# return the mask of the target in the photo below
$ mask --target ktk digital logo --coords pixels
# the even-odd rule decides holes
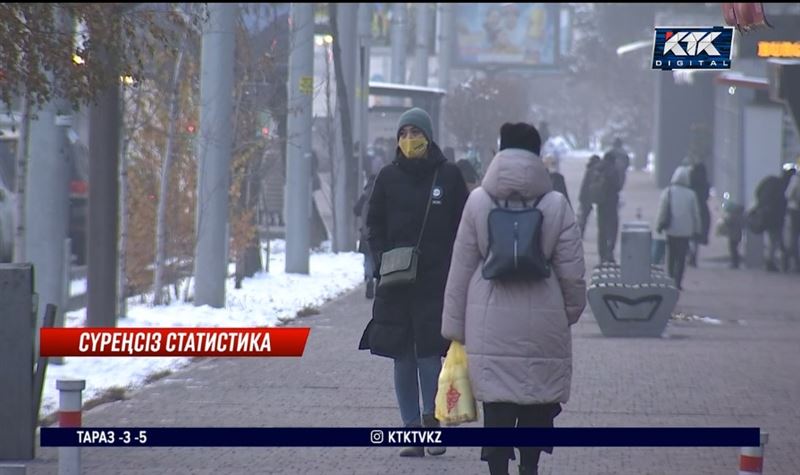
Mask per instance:
[[[730,69],[730,63],[733,34],[733,27],[716,26],[714,27],[663,27],[655,28],[654,50],[652,68],[668,71],[675,69],[694,69],[709,70]]]

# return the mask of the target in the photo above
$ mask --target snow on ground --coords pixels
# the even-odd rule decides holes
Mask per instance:
[[[195,307],[190,303],[176,302],[164,307],[153,307],[137,297],[129,299],[128,317],[117,322],[119,327],[254,327],[277,326],[283,321],[295,318],[297,312],[306,307],[316,307],[358,286],[363,280],[363,256],[358,253],[330,253],[328,244],[321,252],[313,252],[310,257],[309,275],[285,274],[285,243],[279,239],[271,242],[269,273],[259,273],[255,277],[243,280],[241,290],[234,289],[233,279],[226,280],[226,308],[216,309],[207,306]],[[148,376],[166,370],[174,371],[187,365],[190,359],[182,357],[65,357],[63,365],[48,364],[40,414],[47,415],[57,410],[58,394],[55,385],[58,379],[86,379],[86,388],[83,393],[84,402],[101,395],[107,389],[117,387],[132,389],[142,386]],[[85,309],[66,314],[66,327],[83,327],[86,319]]]

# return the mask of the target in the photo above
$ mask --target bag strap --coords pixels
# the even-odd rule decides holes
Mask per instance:
[[[536,208],[540,201],[550,192],[546,192],[538,197],[534,203],[532,208]],[[502,207],[498,200],[494,196],[490,195],[489,196],[497,207]],[[524,208],[528,208],[526,200],[522,196],[515,192],[519,196]],[[508,199],[505,199],[505,208],[508,208]]]
[[[546,192],[538,197],[534,203],[533,208],[537,208],[540,202],[549,192]]]
[[[439,168],[437,165],[434,173],[428,200],[427,203],[424,217],[418,240],[414,248],[414,252],[417,253],[421,242],[427,221],[431,204],[433,197],[433,192],[436,185],[436,181],[438,176]]]

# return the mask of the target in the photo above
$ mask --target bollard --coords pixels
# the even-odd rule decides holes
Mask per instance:
[[[742,447],[740,451],[739,464],[739,475],[745,475],[762,474],[763,468],[763,459],[764,449],[768,439],[768,433],[763,431],[760,434],[760,447]]]
[[[55,385],[59,391],[59,412],[58,417],[59,423],[59,427],[81,427],[82,391],[85,387],[85,380],[58,380]],[[58,475],[80,475],[81,471],[80,451],[80,447],[59,447],[58,466]]]
[[[0,464],[0,475],[26,475],[26,466],[18,464]]]

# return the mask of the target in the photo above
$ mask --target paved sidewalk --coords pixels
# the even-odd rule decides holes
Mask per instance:
[[[725,255],[723,241],[703,248],[699,269],[688,268],[678,311],[716,318],[720,324],[671,320],[663,339],[609,339],[602,336],[589,308],[573,329],[574,365],[572,398],[556,421],[559,427],[682,426],[759,426],[771,434],[764,458],[764,474],[800,474],[800,277],[753,270],[730,270],[716,258]],[[355,349],[371,308],[361,288],[323,307],[321,314],[294,321],[294,325],[312,327],[304,357],[295,359],[206,359],[140,390],[128,400],[100,406],[84,414],[84,426],[225,426],[229,427],[312,426],[399,426],[400,422],[393,389],[391,361]],[[86,475],[319,473],[332,474],[468,474],[489,473],[476,448],[450,448],[444,456],[402,460],[392,448],[87,448],[82,451]],[[605,474],[723,474],[738,473],[738,448],[556,448],[552,456],[543,455],[540,474]],[[629,172],[621,222],[632,219],[638,206],[652,223],[658,192],[647,173]],[[57,449],[38,449],[38,458],[28,466],[28,475],[56,474]],[[578,186],[583,172],[583,161],[562,164],[573,203],[577,203]],[[588,272],[597,261],[594,214],[584,242]]]

